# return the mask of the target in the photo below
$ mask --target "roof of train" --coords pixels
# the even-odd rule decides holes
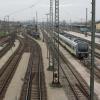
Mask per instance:
[[[70,39],[70,40],[75,42],[78,43],[79,42],[86,43],[86,42],[77,37],[77,38],[70,35],[66,35],[66,33],[60,33],[60,34],[65,36],[65,37]]]
[[[71,38],[66,37],[63,35],[59,34],[60,38],[61,38],[70,44],[74,46],[78,44],[75,42],[74,41],[74,40],[69,39]]]

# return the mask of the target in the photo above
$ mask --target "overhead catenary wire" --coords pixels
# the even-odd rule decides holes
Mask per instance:
[[[17,10],[7,14],[2,17],[0,17],[0,19],[4,19],[4,17],[9,16],[11,16],[22,12],[32,8],[38,5],[41,1],[40,0],[34,4],[31,5],[27,7],[20,9]]]

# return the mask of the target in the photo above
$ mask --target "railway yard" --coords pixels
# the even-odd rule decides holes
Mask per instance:
[[[42,0],[42,2],[38,0],[34,0],[31,2],[31,0],[21,0],[13,1],[9,0],[9,3],[7,0],[1,1],[0,6],[0,22],[0,100],[100,100],[100,16],[98,10],[100,7],[100,0],[90,0],[92,1],[84,0],[75,0],[77,1],[71,0]],[[84,11],[85,8],[85,13]]]
[[[53,77],[53,74],[55,74],[57,70],[57,43],[53,44],[49,34],[48,30],[41,28],[39,30],[39,39],[35,38],[31,35],[26,33],[20,34],[22,35],[16,34],[15,38],[11,41],[12,36],[8,36],[1,39],[0,44],[1,42],[0,59],[0,100],[57,100],[66,100],[89,100],[89,96],[90,92],[89,93],[90,77],[90,57],[91,57],[90,53],[88,58],[80,59],[78,58],[74,55],[68,50],[68,46],[61,40],[60,41],[60,58],[59,56],[60,64],[60,70],[59,74],[60,86],[56,86],[57,84],[55,83],[57,80],[56,81],[57,76]],[[96,44],[95,59],[95,80],[94,82],[95,86],[94,90],[95,94],[95,100],[100,100],[100,60],[99,62],[100,56],[99,49],[100,47],[98,41]],[[75,34],[74,32],[66,32],[65,30],[64,36],[70,36],[76,38],[79,33]],[[87,39],[84,39],[84,34],[82,38],[82,35],[81,38],[89,43],[90,43],[90,39],[89,41],[90,36],[87,37]],[[54,60],[55,61],[54,65],[56,66],[52,68],[52,63],[49,63],[53,61]],[[51,70],[49,71],[48,67],[50,67]],[[55,59],[51,58],[55,56]],[[54,78],[54,84],[52,83]],[[54,73],[53,71],[54,68]]]

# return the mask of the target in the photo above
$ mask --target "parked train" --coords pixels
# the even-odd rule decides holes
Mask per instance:
[[[36,32],[34,32],[30,33],[31,36],[37,39],[41,38],[40,37],[40,33]]]
[[[64,35],[60,34],[59,35],[59,37],[61,41],[65,43],[65,45],[68,50],[69,51],[74,55],[79,58],[87,58],[89,55],[89,46],[87,42],[86,44],[86,42],[81,40],[77,38],[65,37]],[[59,34],[56,33],[55,32],[56,36]]]

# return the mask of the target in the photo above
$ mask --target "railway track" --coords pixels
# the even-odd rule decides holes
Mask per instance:
[[[95,76],[95,80],[96,78],[99,83],[100,81],[100,70],[95,64],[94,70]],[[83,61],[79,61],[89,70],[90,70],[91,63],[90,59],[89,61],[84,59]]]
[[[90,70],[91,62],[91,58],[80,60],[78,61],[78,59],[74,56],[73,56],[78,62],[85,66],[88,70]],[[95,70],[94,68],[95,77],[99,83],[100,81],[100,70],[95,64],[95,68],[94,66]],[[63,45],[64,44],[60,42],[60,44],[66,51],[71,52],[66,48],[65,44]],[[100,54],[96,52],[95,53],[95,57],[100,58]],[[91,42],[87,40],[80,38],[81,39],[84,41],[88,42],[90,45]],[[100,45],[96,44],[96,46],[99,50],[100,49]],[[67,35],[70,36],[74,36],[72,35]],[[77,38],[76,35],[75,38]],[[90,50],[89,52],[91,52]]]
[[[9,36],[10,37],[6,36],[0,39],[0,45],[4,45],[5,43],[10,42],[8,41],[12,38]]]
[[[5,38],[1,39],[0,44],[3,45],[5,44],[5,46],[0,52],[0,58],[12,47],[14,43],[13,44],[14,40],[12,43],[11,38],[9,35],[8,39],[6,36]]]
[[[20,60],[23,53],[24,47],[24,43],[22,39],[18,39],[20,40],[20,44],[16,51],[14,53],[4,65],[0,70],[0,100],[3,100],[3,98],[5,95],[7,88],[8,87],[15,72],[18,64]]]
[[[23,86],[23,88],[21,94],[20,100],[47,100],[46,87],[45,83],[45,79],[43,67],[42,54],[40,46],[33,40],[29,38],[28,42],[30,42],[28,43],[33,45],[30,45],[31,56],[29,61],[28,68],[25,78],[25,82]]]
[[[95,53],[95,57],[98,57],[96,58],[100,59],[100,54],[96,52]]]
[[[91,62],[90,61],[91,59],[90,58],[86,59],[83,59],[78,61],[78,59],[74,56],[73,56],[78,62],[83,64],[86,68],[90,70]],[[100,70],[95,64],[95,70],[94,68],[95,75],[98,81],[99,79],[100,81]],[[60,42],[60,44],[65,50],[69,52],[67,48]],[[98,55],[98,54],[97,53],[97,55]]]
[[[1,50],[0,51],[0,58],[10,49],[12,45],[10,44],[9,40],[5,41],[2,39],[0,41],[1,46],[2,45],[6,44],[5,45],[5,47]],[[5,38],[4,37],[4,39],[5,39]],[[3,43],[2,44],[2,42],[3,42]]]
[[[66,84],[66,80],[67,81],[69,85],[72,92],[73,92],[73,96],[70,97],[75,98],[72,100],[89,100],[89,96],[90,92],[89,94],[89,88],[87,84],[83,78],[81,76],[76,70],[72,64],[67,60],[69,59],[66,59],[64,55],[63,56],[62,52],[60,52],[60,72],[62,72],[64,76],[65,80],[65,84]],[[54,52],[53,55],[55,52],[55,57],[57,60],[56,56],[57,58],[57,53],[56,47],[55,49],[54,51],[54,46],[55,48],[56,46],[57,45],[49,47],[50,50],[51,48],[51,53],[53,51]],[[47,35],[45,33],[44,36],[46,40],[46,42],[50,40],[49,39]],[[95,94],[95,100],[98,100],[96,96]],[[51,44],[53,45],[53,43]]]
[[[12,46],[12,44],[7,43],[5,47],[0,51],[0,59]]]

